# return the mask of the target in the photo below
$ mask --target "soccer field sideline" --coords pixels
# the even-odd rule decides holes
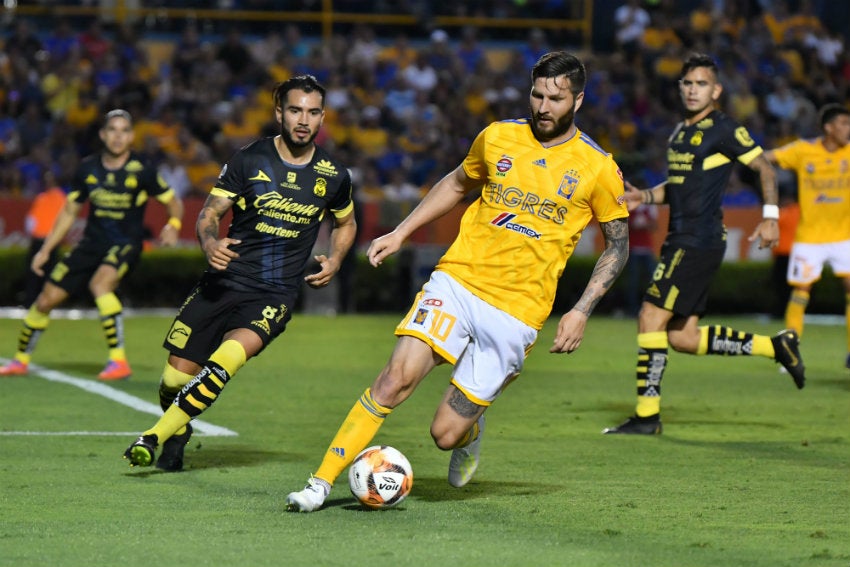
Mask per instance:
[[[74,386],[92,394],[98,395],[137,411],[154,415],[158,417],[162,414],[162,409],[157,405],[111,387],[107,384],[86,379],[74,377],[64,373],[30,363],[29,370],[29,375],[50,381]],[[84,431],[64,432],[6,431],[0,431],[0,435],[5,436],[22,435],[73,435],[136,436],[139,432],[88,432]],[[204,436],[227,437],[239,436],[235,431],[200,420],[193,420],[193,426],[196,433]],[[8,359],[0,358],[0,364],[8,363]]]

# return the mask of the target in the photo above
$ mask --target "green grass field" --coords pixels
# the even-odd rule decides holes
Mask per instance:
[[[663,387],[664,436],[656,437],[602,436],[601,429],[618,423],[634,410],[635,321],[592,318],[581,350],[571,355],[549,355],[555,320],[545,327],[522,375],[489,411],[480,469],[468,487],[453,490],[445,480],[449,454],[434,448],[427,429],[448,378],[448,367],[439,367],[404,405],[391,415],[374,441],[398,447],[409,457],[416,474],[412,494],[398,508],[374,513],[357,507],[342,476],[324,509],[314,514],[286,514],[282,507],[287,492],[303,487],[347,411],[382,366],[395,342],[391,332],[399,316],[296,316],[284,336],[240,372],[201,421],[239,433],[235,436],[196,435],[187,450],[187,471],[176,474],[130,468],[120,455],[135,436],[154,423],[156,416],[120,403],[120,394],[156,405],[158,378],[166,355],[160,344],[170,318],[136,317],[126,320],[127,347],[135,373],[131,381],[104,385],[93,378],[104,364],[105,348],[97,321],[54,320],[41,341],[33,363],[49,370],[41,376],[0,379],[0,566],[423,566],[707,566],[848,566],[850,556],[850,379],[843,367],[846,348],[844,326],[808,325],[802,346],[810,380],[802,392],[767,359],[671,355]],[[768,334],[778,331],[778,323],[727,317],[705,320]],[[0,320],[0,356],[11,357],[19,328],[18,320]]]

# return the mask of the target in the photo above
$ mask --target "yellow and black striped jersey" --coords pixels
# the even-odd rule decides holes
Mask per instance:
[[[824,146],[821,138],[806,140],[798,140],[774,150],[773,154],[779,167],[795,171],[797,177],[800,218],[795,235],[795,241],[803,243],[824,243],[850,240],[850,144],[833,152],[828,151]]]
[[[459,235],[435,268],[447,272],[478,297],[539,330],[551,312],[558,281],[584,229],[593,218],[602,223],[627,216],[622,175],[613,158],[580,130],[569,140],[553,147],[546,148],[534,137],[528,119],[495,122],[479,133],[463,163],[466,175],[483,183],[481,196],[469,206],[461,221]]]

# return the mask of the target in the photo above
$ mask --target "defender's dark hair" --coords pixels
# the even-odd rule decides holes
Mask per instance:
[[[321,97],[321,106],[324,107],[326,89],[318,82],[315,76],[307,74],[308,75],[298,75],[278,84],[273,91],[273,98],[275,107],[278,108],[282,106],[287,97],[288,93],[292,90],[301,90],[305,92],[310,93],[315,91],[320,93]]]
[[[822,107],[819,112],[819,122],[821,129],[837,116],[844,115],[850,115],[850,109],[838,103],[829,103]]]
[[[564,51],[548,52],[540,57],[533,67],[531,74],[532,82],[539,78],[552,78],[564,75],[570,82],[570,90],[575,97],[584,90],[586,83],[586,71],[583,63],[575,56]]]
[[[703,53],[693,53],[687,57],[684,62],[679,77],[680,79],[693,69],[701,67],[708,68],[714,73],[715,77],[719,77],[719,68],[713,57]]]

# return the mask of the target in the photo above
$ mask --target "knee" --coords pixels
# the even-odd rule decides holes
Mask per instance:
[[[458,433],[436,422],[431,425],[430,433],[435,445],[440,449],[444,451],[451,450],[457,446],[464,432]]]
[[[669,344],[672,349],[677,352],[692,354],[697,352],[699,344],[699,333],[694,334],[681,332],[670,332],[668,335]]]

